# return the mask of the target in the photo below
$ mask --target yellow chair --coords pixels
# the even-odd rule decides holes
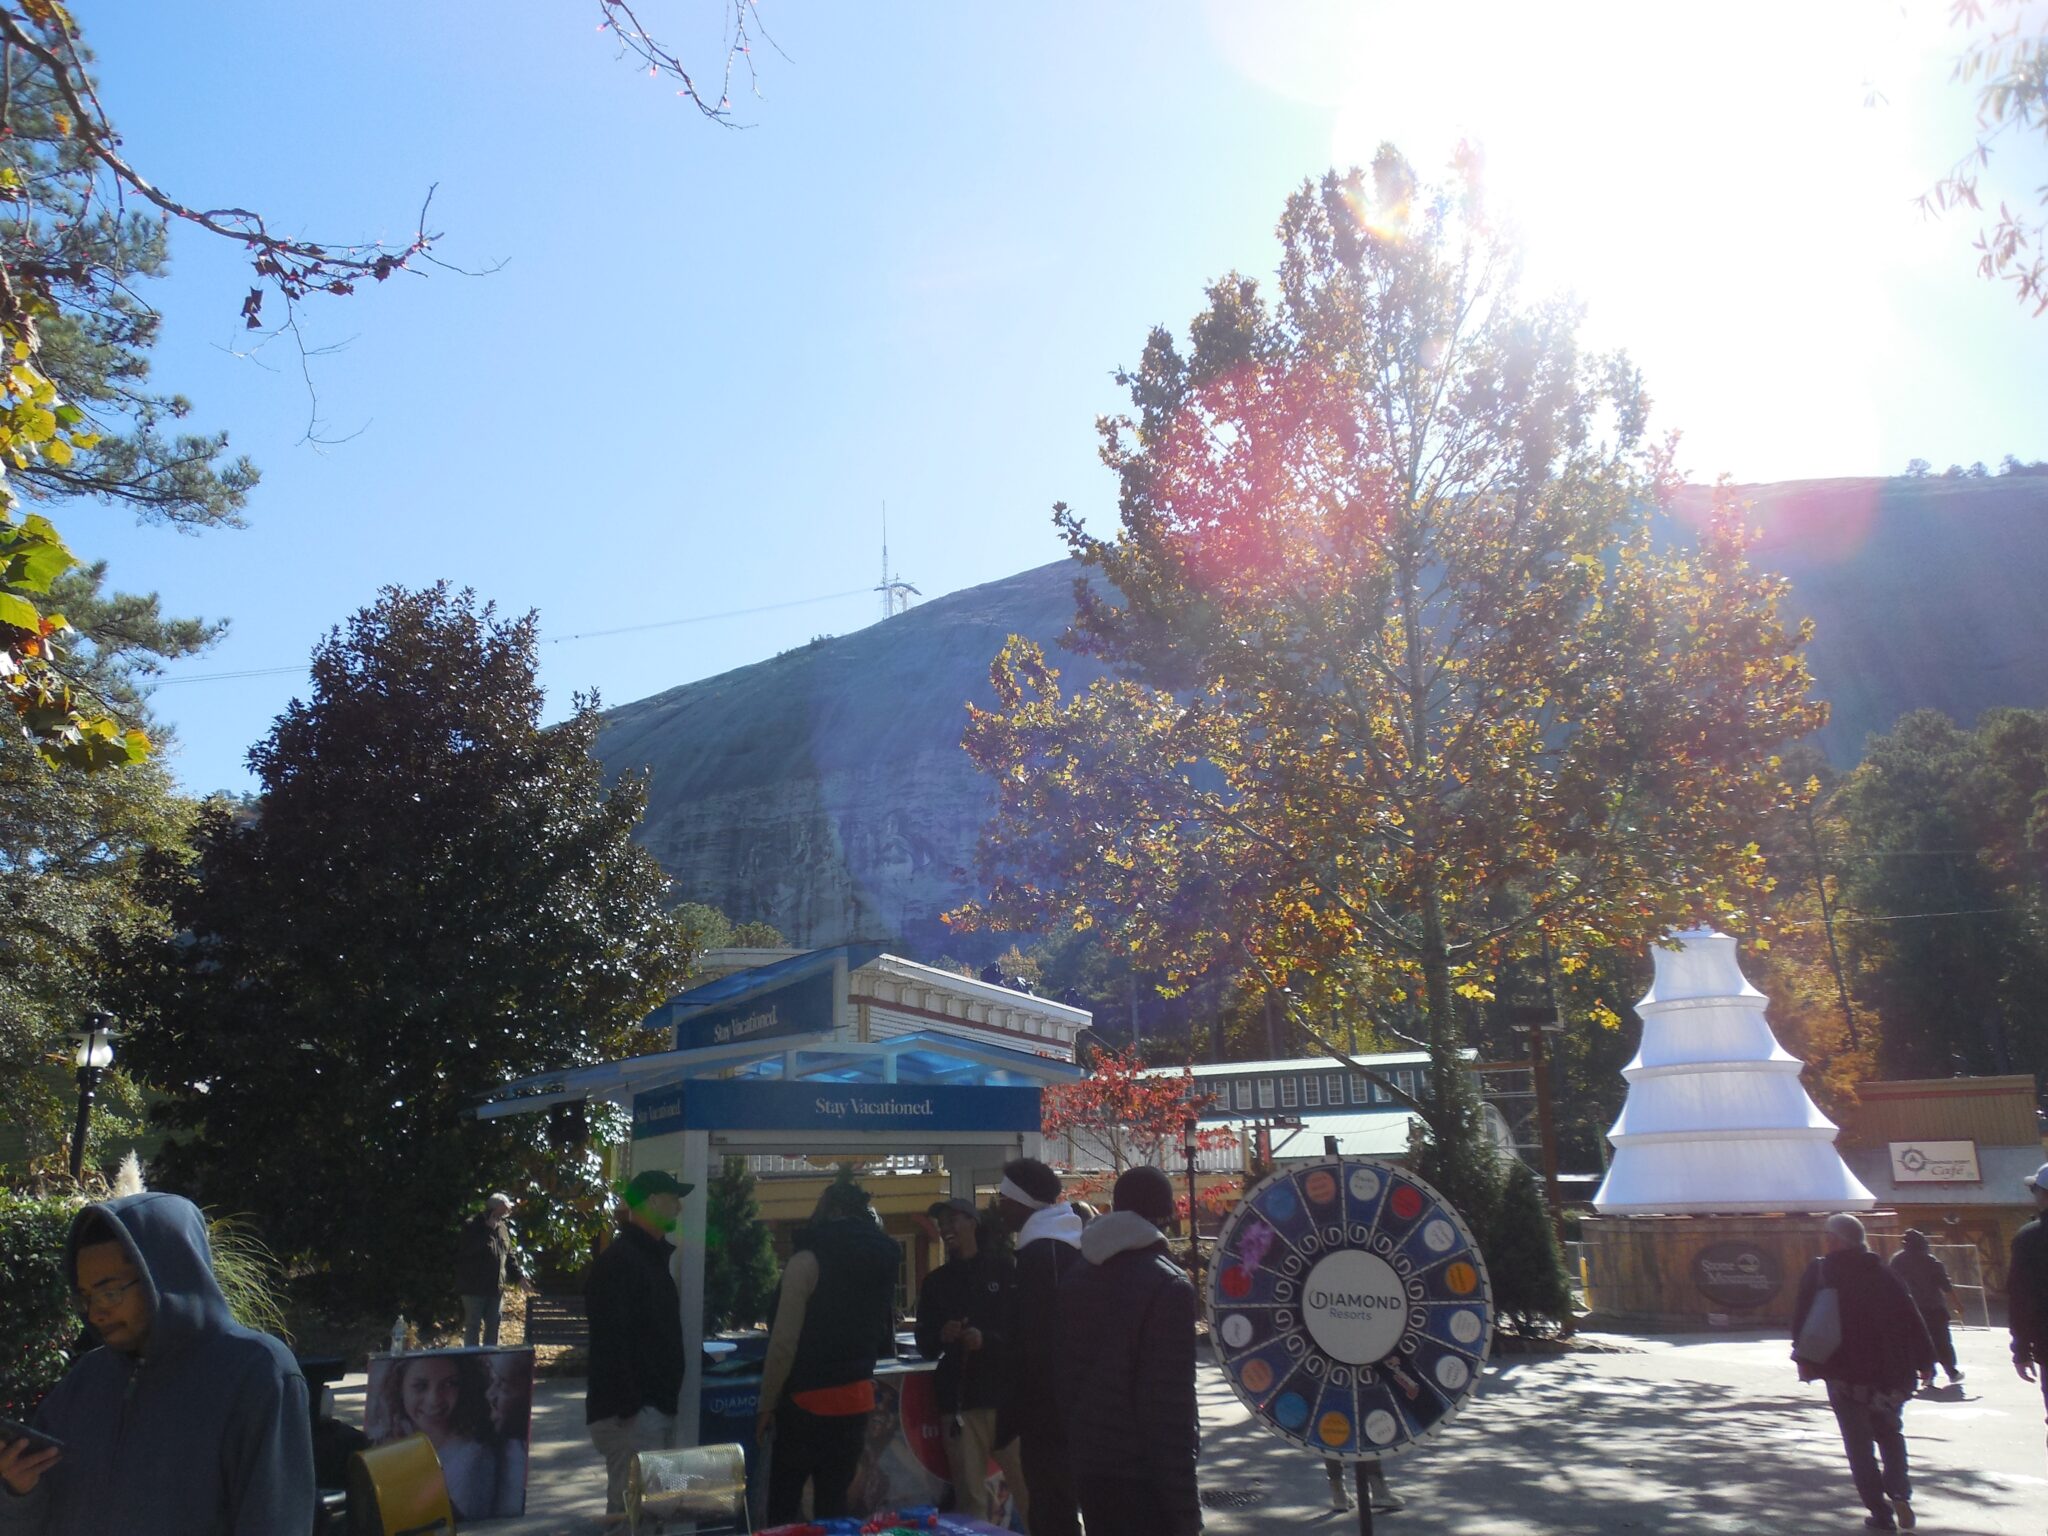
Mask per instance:
[[[438,1457],[426,1435],[418,1434],[358,1453],[350,1459],[348,1474],[348,1529],[351,1536],[434,1536],[435,1532],[453,1536],[457,1528]]]

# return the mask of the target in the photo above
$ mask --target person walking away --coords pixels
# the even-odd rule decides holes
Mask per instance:
[[[481,1344],[496,1347],[499,1343],[504,1286],[523,1278],[515,1237],[509,1218],[513,1203],[509,1195],[500,1192],[489,1195],[482,1213],[468,1219],[459,1231],[455,1278],[464,1313],[464,1347],[474,1348]]]
[[[915,1337],[921,1354],[938,1362],[933,1384],[959,1511],[983,1522],[994,1518],[986,1469],[992,1455],[1002,1470],[1020,1509],[1026,1507],[1023,1476],[1014,1441],[996,1450],[997,1414],[1011,1360],[1005,1337],[1010,1311],[1010,1279],[1002,1253],[981,1241],[980,1216],[971,1200],[958,1197],[930,1205],[927,1211],[939,1229],[948,1259],[925,1277],[918,1296]]]
[[[849,1180],[827,1186],[808,1226],[800,1231],[780,1284],[761,1385],[756,1444],[770,1447],[767,1525],[799,1520],[805,1484],[812,1485],[813,1519],[846,1515],[849,1489],[859,1465],[868,1417],[875,1405],[874,1369],[878,1358],[894,1355],[894,1290],[901,1263],[900,1247],[871,1219],[867,1192]]]
[[[92,1345],[47,1394],[35,1413],[35,1427],[62,1442],[62,1450],[38,1450],[24,1437],[0,1445],[0,1532],[60,1536],[92,1536],[167,1531],[243,1536],[311,1530],[316,1498],[307,1385],[290,1351],[278,1339],[235,1323],[214,1275],[206,1218],[193,1203],[175,1195],[148,1192],[85,1206],[72,1221],[63,1264]]]
[[[2020,1228],[2011,1241],[2007,1277],[2009,1327],[2014,1366],[2022,1380],[2041,1382],[2045,1404],[2048,1408],[2048,1162],[2025,1181],[2032,1195],[2038,1215]]]
[[[1062,1282],[1059,1305],[1063,1338],[1060,1391],[1074,1484],[1086,1529],[1110,1536],[1142,1532],[1149,1536],[1189,1536],[1203,1528],[1196,1475],[1199,1442],[1195,1381],[1196,1290],[1170,1256],[1162,1229],[1175,1218],[1171,1180],[1157,1167],[1127,1169],[1114,1186],[1112,1211],[1087,1226],[1080,1245],[1083,1261]]]
[[[1868,1249],[1863,1223],[1845,1212],[1827,1218],[1825,1250],[1803,1273],[1793,1315],[1794,1356],[1808,1319],[1825,1289],[1834,1291],[1840,1322],[1840,1342],[1823,1361],[1799,1359],[1800,1380],[1823,1379],[1838,1424],[1857,1491],[1869,1512],[1863,1524],[1873,1530],[1913,1529],[1915,1521],[1900,1410],[1933,1364],[1933,1347],[1919,1312],[1905,1288]]]
[[[1017,1445],[1026,1497],[1022,1502],[1030,1536],[1079,1536],[1079,1518],[1058,1391],[1058,1363],[1063,1353],[1059,1307],[1060,1286],[1069,1272],[1081,1263],[1082,1216],[1062,1198],[1063,1186],[1058,1173],[1038,1159],[1019,1158],[1004,1166],[997,1210],[1005,1227],[1015,1234],[1017,1252],[1011,1295],[1006,1385],[995,1431],[998,1446]]]
[[[1936,1363],[1943,1367],[1951,1384],[1958,1383],[1964,1378],[1957,1364],[1950,1317],[1955,1306],[1953,1284],[1944,1263],[1932,1255],[1927,1235],[1914,1228],[1902,1234],[1900,1251],[1891,1258],[1888,1268],[1907,1290],[1928,1330]],[[1924,1376],[1922,1386],[1933,1386],[1932,1368]]]
[[[622,1219],[617,1235],[589,1266],[584,1285],[589,1332],[586,1420],[591,1440],[606,1464],[606,1513],[622,1516],[630,1471],[641,1450],[673,1448],[685,1361],[679,1293],[671,1266],[676,1250],[668,1235],[676,1229],[682,1201],[695,1188],[658,1169],[636,1173],[622,1189]]]

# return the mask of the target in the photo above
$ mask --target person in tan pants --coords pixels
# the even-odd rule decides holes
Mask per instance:
[[[959,1197],[934,1204],[929,1212],[946,1246],[948,1260],[927,1276],[920,1290],[915,1332],[921,1354],[938,1361],[934,1385],[959,1511],[985,1521],[994,1514],[986,1470],[992,1458],[1000,1468],[1021,1514],[1025,1509],[1025,1486],[1016,1439],[1000,1449],[995,1445],[997,1413],[1003,1394],[1007,1352],[1004,1334],[1010,1310],[1011,1272],[995,1243],[983,1241],[979,1213],[970,1200]]]

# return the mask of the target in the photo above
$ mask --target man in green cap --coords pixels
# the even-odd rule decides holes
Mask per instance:
[[[584,1286],[590,1337],[586,1413],[591,1440],[606,1461],[608,1514],[624,1514],[624,1496],[631,1467],[641,1450],[673,1448],[685,1363],[679,1292],[670,1268],[676,1248],[667,1236],[676,1229],[682,1201],[694,1188],[657,1169],[636,1173],[622,1190],[623,1208],[619,1234],[590,1265]]]

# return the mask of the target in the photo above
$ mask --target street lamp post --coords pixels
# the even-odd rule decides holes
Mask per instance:
[[[93,1014],[89,1027],[71,1034],[77,1045],[73,1058],[77,1071],[78,1093],[78,1110],[70,1157],[70,1173],[75,1180],[82,1176],[93,1096],[100,1077],[113,1058],[113,1040],[118,1034],[110,1015]]]

